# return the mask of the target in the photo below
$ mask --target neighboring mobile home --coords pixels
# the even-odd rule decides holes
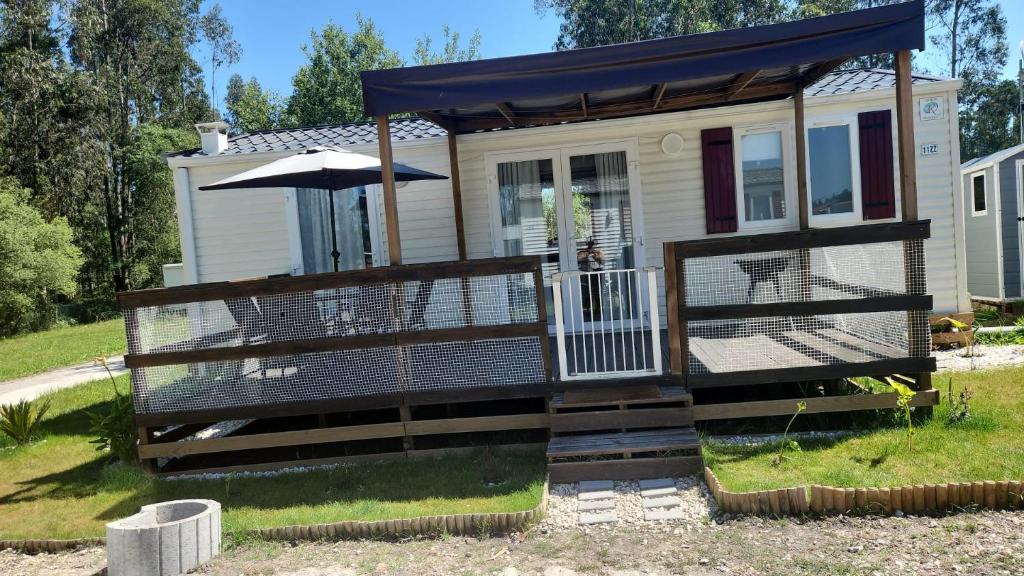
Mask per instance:
[[[968,311],[957,134],[957,81],[910,74],[911,51],[924,48],[924,4],[921,0],[804,21],[571,51],[362,73],[364,111],[375,123],[264,132],[228,139],[217,125],[202,125],[204,149],[172,154],[186,286],[119,294],[125,313],[141,459],[165,472],[318,463],[386,454],[402,457],[476,445],[546,443],[552,481],[672,476],[697,472],[702,464],[693,421],[791,415],[800,400],[810,413],[892,408],[894,393],[864,394],[847,383],[853,377],[891,378],[917,388],[913,406],[935,406],[927,313]],[[379,155],[382,185],[334,194],[342,272],[330,272],[327,194],[306,189],[199,190],[217,180],[325,143]],[[838,70],[849,58],[891,51],[897,70]],[[389,168],[395,161],[452,178],[396,185]],[[222,437],[193,434],[212,425]]]
[[[1024,280],[1021,273],[1024,241],[1024,144],[968,161],[961,165],[962,187],[964,196],[967,267],[967,289],[973,299],[998,303],[1024,298]]]

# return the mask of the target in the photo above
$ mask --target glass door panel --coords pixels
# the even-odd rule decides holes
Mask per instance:
[[[500,234],[504,256],[527,255],[541,255],[549,324],[553,322],[553,301],[550,278],[560,268],[559,238],[560,234],[559,216],[553,158],[497,163],[497,170]]]

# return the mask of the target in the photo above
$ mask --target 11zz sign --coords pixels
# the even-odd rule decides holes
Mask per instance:
[[[922,156],[929,156],[938,154],[939,150],[939,144],[922,144],[920,148]]]

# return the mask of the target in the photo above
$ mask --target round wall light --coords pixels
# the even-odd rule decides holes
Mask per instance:
[[[685,144],[683,137],[677,133],[668,133],[661,139],[661,148],[664,154],[671,156],[678,156],[683,151]]]

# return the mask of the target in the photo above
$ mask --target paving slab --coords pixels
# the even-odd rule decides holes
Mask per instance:
[[[644,509],[653,508],[664,508],[680,506],[682,505],[682,499],[676,496],[659,496],[661,497],[647,498],[642,498],[642,505]]]
[[[671,478],[661,478],[657,479],[647,479],[639,481],[640,490],[646,490],[673,487],[675,487],[675,480]]]
[[[594,513],[588,512],[580,513],[578,523],[582,525],[617,522],[617,514],[613,511],[611,512]]]
[[[581,501],[615,499],[615,492],[612,490],[601,490],[603,491],[583,492],[578,493],[578,499]]]
[[[577,509],[578,512],[588,512],[604,510],[615,510],[615,499],[608,499],[606,500],[589,500],[579,501]]]
[[[611,480],[591,480],[589,481],[580,481],[578,484],[579,492],[589,492],[613,490],[615,483]]]
[[[641,490],[641,496],[644,498],[658,497],[660,496],[673,495],[678,493],[677,487],[672,486],[674,487],[658,488],[646,490]]]
[[[680,506],[676,508],[668,509],[653,509],[645,510],[644,517],[645,521],[670,520],[680,520],[684,518],[684,513]]]

